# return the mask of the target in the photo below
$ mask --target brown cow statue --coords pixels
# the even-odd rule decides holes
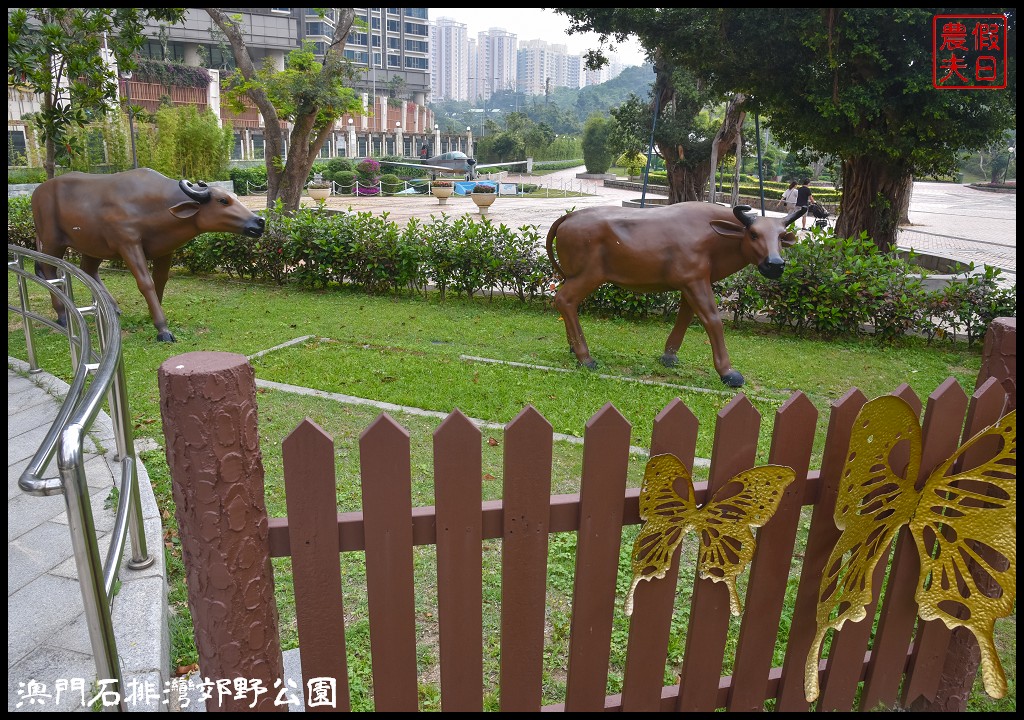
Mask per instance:
[[[749,216],[750,206],[727,207],[699,202],[686,202],[652,208],[595,207],[567,213],[554,222],[547,235],[547,253],[556,273],[564,279],[553,301],[563,319],[571,351],[582,365],[594,369],[598,364],[591,358],[578,316],[578,305],[602,284],[611,283],[628,290],[644,293],[677,290],[681,292],[677,320],[666,342],[661,363],[674,367],[687,327],[696,313],[711,340],[715,368],[725,385],[738,388],[745,382],[742,374],[732,368],[711,284],[754,264],[765,277],[778,280],[786,266],[780,250],[795,243],[797,238],[787,227],[806,211],[802,207],[783,218]]]
[[[147,167],[113,174],[67,173],[46,181],[36,188],[31,201],[39,251],[61,259],[69,248],[80,254],[82,270],[95,279],[110,296],[97,273],[101,262],[120,257],[135,277],[138,287],[147,302],[159,341],[174,342],[161,304],[174,251],[204,232],[233,232],[252,238],[261,237],[266,221],[246,208],[235,194],[199,182],[195,185],[186,180],[175,181]],[[55,267],[40,262],[41,274],[49,280],[56,276]],[[61,324],[67,323],[63,306],[54,297],[54,306]]]

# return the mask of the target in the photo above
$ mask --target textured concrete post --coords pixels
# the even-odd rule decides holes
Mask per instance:
[[[1016,317],[1004,317],[993,320],[986,333],[983,351],[982,364],[976,384],[977,388],[990,377],[995,377],[1003,386],[1008,395],[1008,411],[1015,409],[1016,405]]]
[[[244,679],[251,689],[258,680],[265,692],[248,692],[236,700],[234,689],[222,694],[215,685],[206,708],[213,711],[287,711],[287,705],[274,705],[280,691],[274,688],[284,677],[271,564],[267,541],[268,521],[264,498],[264,472],[258,441],[254,372],[243,355],[218,352],[194,352],[172,357],[161,365],[158,375],[162,419],[180,538],[202,677],[214,681]]]

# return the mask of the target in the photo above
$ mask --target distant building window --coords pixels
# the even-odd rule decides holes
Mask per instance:
[[[265,138],[261,135],[253,135],[251,139],[253,151],[253,159],[265,159]]]
[[[388,20],[386,24],[387,30],[388,32],[399,33],[401,29],[401,23],[398,21]]]
[[[271,12],[274,13],[290,15],[291,13],[291,8],[270,8]]]
[[[9,150],[8,152],[9,166],[27,166],[27,146],[25,132],[22,130],[9,130]]]
[[[366,65],[368,64],[368,52],[358,52],[353,50],[345,49],[344,54],[345,58],[357,64]]]
[[[399,38],[387,37],[387,46],[389,50],[401,50],[401,42]]]
[[[350,32],[347,39],[347,45],[353,45],[366,46],[368,37],[366,33],[358,32]]]
[[[155,60],[165,61],[184,62],[184,46],[179,42],[168,42],[166,52],[160,42],[156,40],[149,40],[139,49],[138,54],[143,57]]]
[[[388,67],[392,67],[399,68],[401,67],[400,59],[400,55],[390,55],[390,53],[387,57]]]
[[[233,138],[233,143],[231,153],[231,160],[239,160],[243,159],[242,146],[243,135],[241,131],[235,131]]]
[[[405,8],[405,16],[410,17],[422,19],[427,19],[427,8]]]
[[[408,52],[420,52],[425,53],[429,52],[429,43],[426,41],[407,40],[405,42],[405,50]]]
[[[399,8],[387,8],[387,13],[391,15],[400,15],[401,13],[401,9]]]
[[[372,29],[380,29],[381,25],[381,21],[379,17],[372,17],[370,24]]]
[[[425,37],[430,33],[427,25],[422,25],[414,23],[405,23],[404,26],[406,35],[422,36]]]
[[[406,69],[428,70],[428,58],[423,58],[405,57],[405,65]]]
[[[306,25],[306,32],[307,36],[324,36],[331,37],[333,34],[333,28],[328,23],[320,22],[308,22]]]

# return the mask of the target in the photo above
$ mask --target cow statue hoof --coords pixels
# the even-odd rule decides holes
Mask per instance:
[[[659,359],[662,365],[669,368],[678,366],[678,358],[676,354],[664,353]]]
[[[578,361],[579,365],[588,369],[589,370],[594,370],[598,368],[598,364],[595,360],[591,359],[585,362],[583,361]]]
[[[176,340],[172,333],[168,331],[162,331],[157,334],[157,340],[161,342],[168,342],[172,343],[176,342]]]
[[[721,377],[722,382],[730,387],[737,388],[743,386],[745,381],[743,375],[737,371],[733,370]]]

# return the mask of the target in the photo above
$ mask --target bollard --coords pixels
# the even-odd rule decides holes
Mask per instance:
[[[220,352],[192,352],[169,358],[159,368],[158,375],[162,421],[183,559],[202,679],[213,681],[212,696],[206,702],[208,711],[287,711],[287,704],[274,704],[285,681],[268,542],[268,520],[264,497],[264,472],[258,439],[254,373],[245,356]],[[263,688],[263,692],[234,693],[234,681],[243,680],[248,688]],[[226,693],[216,686],[217,680],[228,680]]]
[[[977,388],[990,377],[996,378],[1002,385],[1008,396],[1007,412],[1016,408],[1016,317],[1000,317],[991,322],[985,336],[981,368],[976,385]]]

